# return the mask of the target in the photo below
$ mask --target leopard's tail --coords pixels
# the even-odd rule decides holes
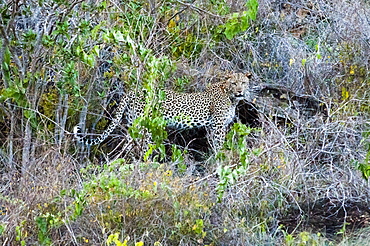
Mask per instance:
[[[82,133],[81,128],[82,130],[81,124],[75,126],[73,129],[74,136],[77,141],[77,142],[90,146],[99,144],[103,142],[116,128],[120,123],[124,113],[127,106],[127,100],[123,99],[122,99],[116,111],[117,112],[108,127],[101,135],[96,138],[86,138],[86,135]]]

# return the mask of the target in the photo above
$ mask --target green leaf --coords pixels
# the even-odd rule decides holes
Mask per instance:
[[[256,20],[257,16],[258,9],[259,3],[258,5],[258,0],[249,0],[246,4],[246,5],[248,8],[249,16],[251,20]]]
[[[4,49],[2,68],[3,67],[4,80],[9,83],[10,81],[10,74],[9,69],[10,71],[11,54],[9,48],[7,47],[5,47],[5,51]]]
[[[126,40],[123,35],[122,32],[118,31],[114,31],[116,32],[113,32],[113,36],[116,42],[125,42]]]
[[[350,94],[348,90],[344,87],[342,87],[342,99],[344,100],[348,100],[350,96]]]
[[[0,234],[1,236],[4,232],[6,228],[6,225],[4,224],[0,224]]]
[[[11,55],[10,51],[8,47],[6,47],[4,51],[3,58],[4,65],[5,64],[10,64],[11,59]]]
[[[301,63],[302,61],[302,66],[306,66],[305,65],[307,61],[307,59],[302,59]]]
[[[358,167],[358,168],[361,172],[364,179],[368,180],[370,176],[370,164],[366,163],[360,163]]]
[[[99,56],[100,49],[99,46],[95,45],[93,49],[93,53],[97,56]]]

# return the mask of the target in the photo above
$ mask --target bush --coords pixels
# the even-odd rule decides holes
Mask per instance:
[[[369,100],[368,35],[370,26],[367,20],[370,8],[366,1],[273,1],[260,0],[236,1],[103,1],[97,2],[44,0],[0,3],[0,73],[0,140],[1,189],[0,202],[0,240],[4,244],[37,245],[89,245],[93,244],[126,245],[355,245],[367,235],[369,216]],[[154,110],[163,97],[163,87],[170,87],[182,91],[198,91],[204,89],[207,84],[221,78],[226,70],[253,72],[253,86],[265,84],[288,88],[296,95],[309,96],[323,103],[327,117],[312,114],[308,117],[301,115],[282,124],[275,115],[270,114],[252,98],[248,104],[256,108],[258,130],[239,123],[232,126],[224,147],[217,155],[170,144],[166,141],[168,136],[160,111]],[[90,132],[101,132],[107,125],[122,94],[130,90],[146,90],[146,115],[137,120],[131,129],[116,129],[115,135],[100,146],[89,149],[72,143],[71,128],[81,122],[86,124]],[[146,148],[123,149],[127,133],[136,139],[150,134],[155,142]],[[299,105],[289,105],[278,110],[283,113],[286,108],[297,110]],[[289,95],[272,95],[277,101]],[[289,104],[295,100],[280,100]]]

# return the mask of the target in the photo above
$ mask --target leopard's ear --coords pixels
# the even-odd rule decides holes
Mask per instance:
[[[253,78],[252,77],[252,74],[248,72],[244,74],[246,75],[245,76],[249,79]]]
[[[227,71],[221,74],[223,75],[219,77],[226,80],[227,80],[233,77],[233,73],[231,71]]]

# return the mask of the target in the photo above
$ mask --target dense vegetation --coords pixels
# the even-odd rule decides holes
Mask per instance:
[[[0,180],[1,184],[0,207],[0,241],[2,245],[347,245],[363,245],[368,242],[370,215],[370,193],[368,179],[370,175],[370,73],[370,3],[365,0],[344,1],[306,0],[287,1],[283,0],[186,1],[172,0],[83,1],[77,0],[10,0],[0,3],[0,62],[1,66],[0,103]],[[164,87],[186,92],[202,90],[227,71],[250,71],[253,75],[253,86],[268,84],[283,86],[300,95],[309,95],[325,105],[326,115],[301,116],[282,124],[273,116],[260,109],[258,128],[236,123],[230,130],[224,149],[217,154],[169,144],[165,125],[157,108]],[[90,149],[76,144],[71,133],[73,126],[84,122],[83,131],[100,133],[107,125],[122,92],[135,89],[145,90],[147,94],[147,113],[129,129],[120,129],[104,144]],[[142,148],[142,131],[149,131],[154,142],[148,148]],[[125,133],[135,137],[138,144],[131,148],[126,148]]]

